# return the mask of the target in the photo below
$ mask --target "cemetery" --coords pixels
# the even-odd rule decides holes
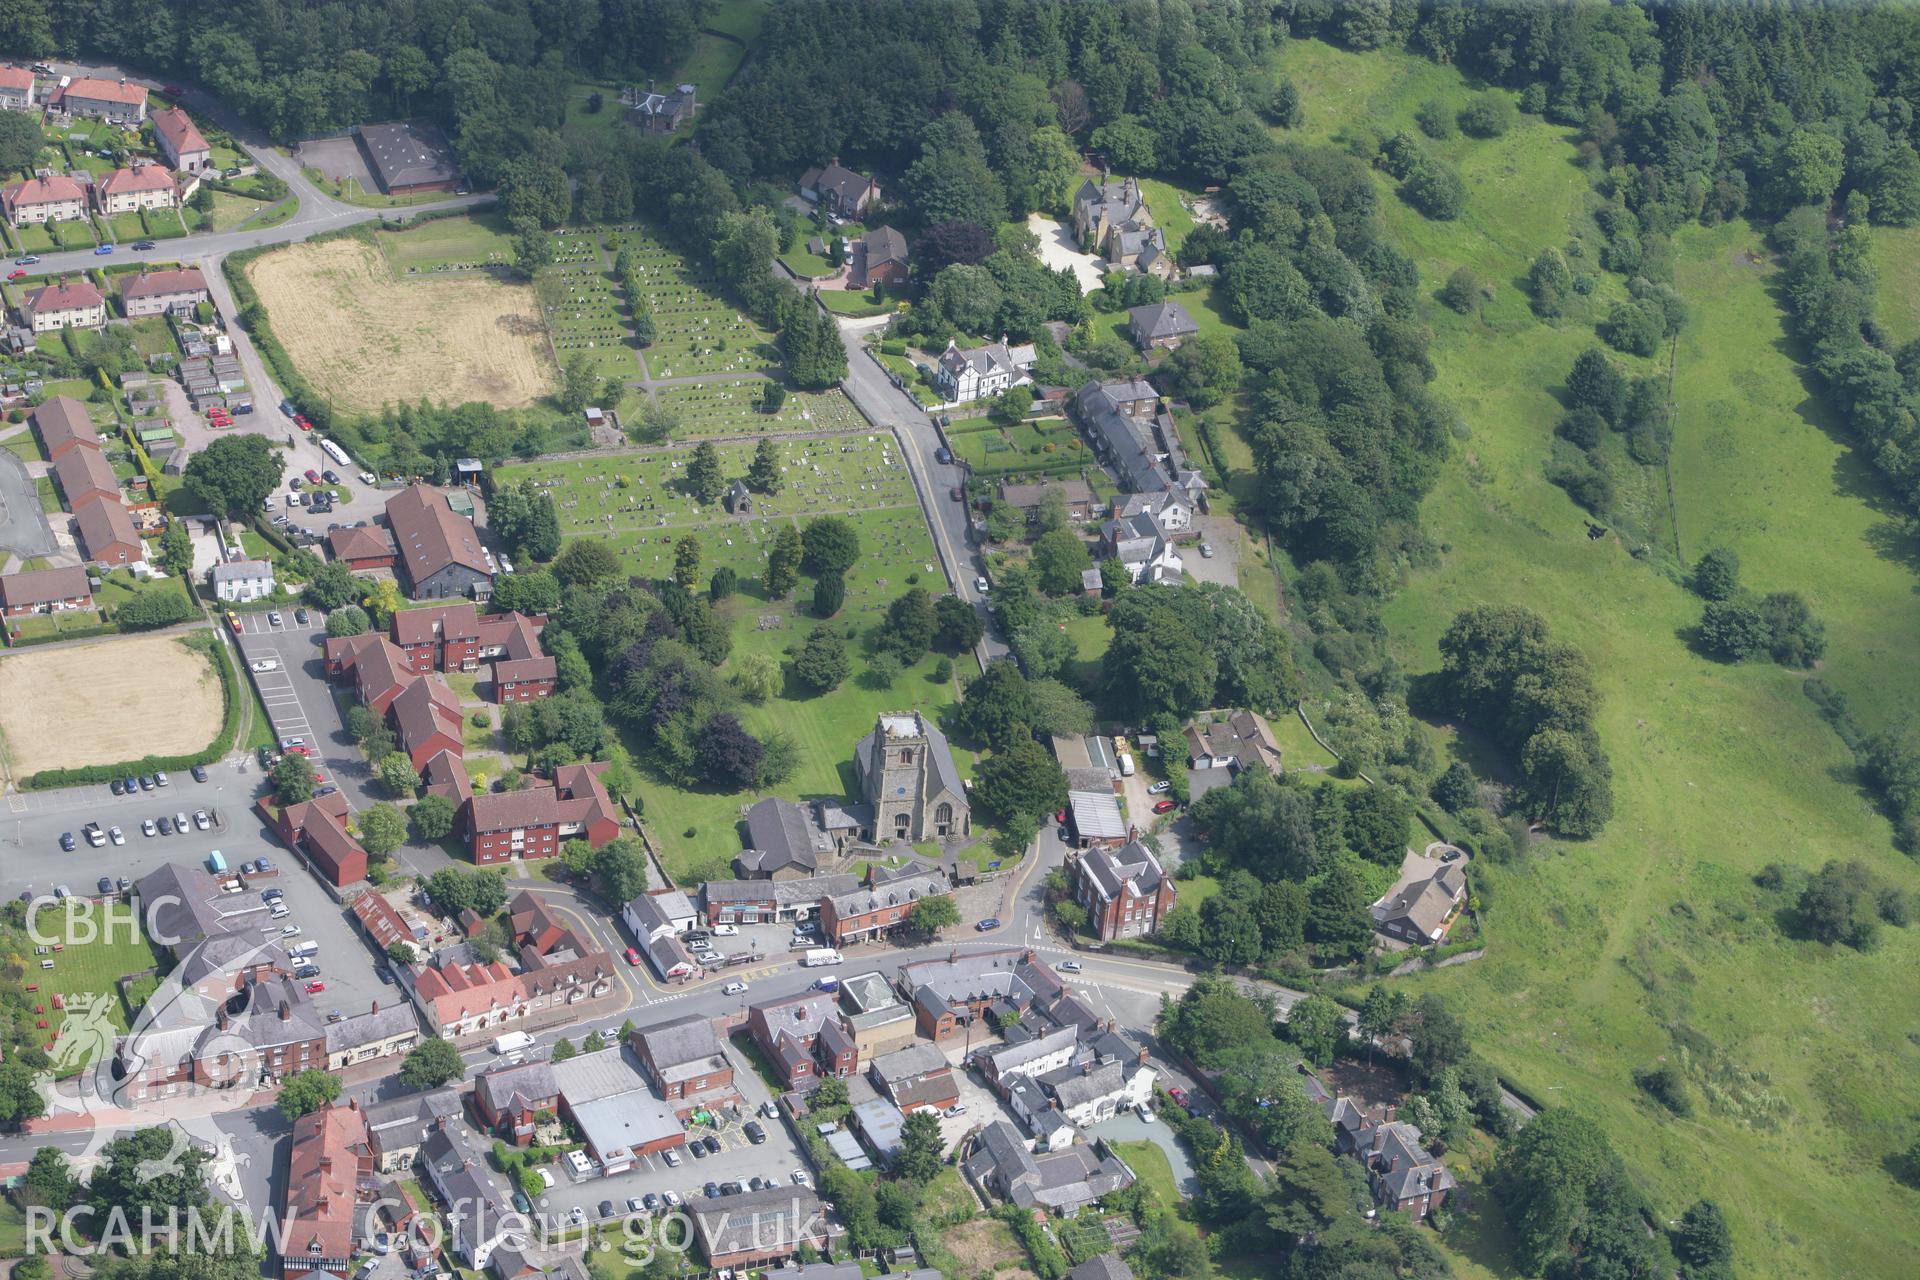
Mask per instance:
[[[622,314],[622,305],[598,236],[578,233],[560,233],[553,236],[554,263],[540,272],[535,285],[547,323],[557,362],[563,369],[584,356],[598,376],[637,379],[641,373],[631,326]]]
[[[767,414],[759,408],[767,383],[763,378],[742,378],[656,388],[653,394],[656,403],[674,416],[677,424],[672,434],[677,438],[704,438],[799,432],[812,433],[867,430],[866,420],[839,389],[819,393],[789,392],[777,414]]]

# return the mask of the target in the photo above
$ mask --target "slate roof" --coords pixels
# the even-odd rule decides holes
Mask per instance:
[[[832,840],[815,823],[807,807],[776,797],[768,797],[751,806],[745,813],[749,848],[741,857],[741,865],[768,875],[794,866],[811,873],[818,869],[821,854],[832,850]]]
[[[415,485],[388,500],[386,510],[399,554],[414,582],[420,582],[456,563],[488,577],[492,576],[472,522],[452,511],[442,494],[429,486]]]
[[[1129,321],[1134,332],[1142,338],[1149,340],[1162,338],[1190,336],[1198,332],[1198,326],[1180,303],[1171,300],[1128,309]]]
[[[406,1094],[392,1100],[370,1104],[364,1108],[369,1138],[376,1151],[419,1145],[439,1122],[462,1115],[463,1105],[459,1091],[450,1085],[420,1093]]]
[[[1134,840],[1119,850],[1092,849],[1081,856],[1081,865],[1103,898],[1112,899],[1130,896],[1148,896],[1158,891],[1164,877],[1163,870],[1152,850],[1140,840]]]
[[[824,195],[829,190],[838,195],[845,206],[849,207],[876,184],[866,175],[853,171],[835,161],[821,168],[810,168],[802,176],[801,186]]]
[[[403,121],[358,126],[358,135],[384,189],[450,181],[458,173],[444,140],[432,126]]]
[[[908,263],[908,249],[905,237],[893,227],[887,226],[874,229],[863,238],[866,249],[866,267],[869,273],[877,266],[889,262]]]
[[[646,1048],[646,1055],[668,1084],[728,1070],[724,1047],[709,1018],[691,1015],[659,1026],[642,1029],[636,1033]]]
[[[871,888],[859,888],[847,893],[831,896],[830,901],[837,917],[842,921],[926,897],[940,896],[949,892],[950,887],[945,875],[936,871],[928,874],[907,877]]]
[[[151,938],[179,950],[209,937],[258,927],[268,908],[254,894],[224,895],[197,866],[168,862],[137,881],[135,890],[141,904],[141,917]]]
[[[817,1195],[809,1188],[797,1186],[778,1186],[708,1201],[704,1196],[688,1196],[685,1210],[692,1216],[705,1253],[711,1259],[751,1250],[756,1251],[791,1247],[799,1241],[810,1224],[828,1231]],[[818,1243],[821,1235],[816,1232],[812,1238]]]
[[[1129,1266],[1115,1253],[1103,1253],[1090,1258],[1066,1273],[1064,1280],[1136,1280]]]
[[[560,1092],[553,1064],[546,1061],[536,1061],[490,1069],[476,1076],[474,1093],[496,1113],[511,1110],[532,1110],[544,1106]]]
[[[349,1016],[336,1023],[328,1023],[325,1028],[326,1047],[329,1054],[389,1040],[410,1032],[418,1034],[419,1025],[410,1003],[401,1002],[373,1009],[366,1013]]]
[[[769,901],[779,904],[816,901],[821,897],[850,892],[860,884],[858,878],[846,873],[782,881],[756,880],[725,880],[704,882],[702,894],[710,912],[716,904]]]

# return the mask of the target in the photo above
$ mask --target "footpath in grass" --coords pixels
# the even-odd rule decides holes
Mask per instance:
[[[1587,234],[1587,189],[1564,131],[1529,117],[1502,139],[1431,144],[1467,180],[1470,206],[1453,224],[1420,220],[1380,181],[1382,220],[1418,263],[1424,292],[1467,265],[1493,288],[1493,298],[1464,318],[1423,300],[1422,317],[1434,330],[1435,388],[1457,408],[1463,431],[1422,516],[1440,562],[1413,574],[1384,611],[1395,657],[1411,672],[1435,668],[1437,639],[1457,610],[1482,601],[1531,607],[1591,660],[1602,702],[1597,728],[1612,757],[1617,815],[1596,840],[1542,846],[1522,870],[1478,869],[1489,906],[1489,954],[1481,961],[1415,977],[1406,986],[1446,993],[1473,1029],[1477,1048],[1534,1094],[1598,1119],[1664,1218],[1709,1194],[1728,1212],[1743,1272],[1759,1277],[1898,1274],[1909,1268],[1898,1243],[1920,1232],[1920,1214],[1883,1162],[1910,1139],[1920,1084],[1906,1030],[1920,1021],[1913,931],[1887,930],[1880,949],[1864,956],[1785,938],[1750,877],[1770,860],[1815,868],[1830,858],[1857,858],[1910,892],[1920,884],[1912,863],[1891,851],[1889,827],[1853,785],[1851,758],[1801,695],[1802,672],[1707,662],[1686,647],[1700,604],[1658,566],[1635,560],[1616,538],[1588,539],[1584,514],[1541,473],[1566,369],[1594,336],[1580,317],[1551,328],[1532,320],[1516,282],[1537,250]],[[1743,259],[1756,236],[1736,226],[1676,237],[1677,282],[1694,315],[1678,349],[1674,516],[1685,556],[1727,539],[1757,590],[1799,589],[1826,620],[1830,649],[1825,670],[1867,718],[1894,717],[1920,700],[1914,665],[1897,658],[1915,642],[1913,559],[1887,526],[1892,509],[1820,415],[1797,373],[1762,269]],[[1453,70],[1399,55],[1361,55],[1294,41],[1274,61],[1300,88],[1307,121],[1294,135],[1327,140],[1348,124],[1396,129],[1428,98],[1462,105],[1474,92]],[[1496,1219],[1480,1218],[1448,1236],[1466,1275],[1513,1275]],[[1649,1107],[1630,1073],[1663,1061],[1681,1066],[1697,1109],[1683,1121]]]

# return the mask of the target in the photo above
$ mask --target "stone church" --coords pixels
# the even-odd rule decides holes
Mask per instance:
[[[944,734],[917,712],[880,715],[875,730],[860,741],[853,759],[861,797],[871,808],[874,840],[919,841],[964,836],[970,833],[970,805]]]

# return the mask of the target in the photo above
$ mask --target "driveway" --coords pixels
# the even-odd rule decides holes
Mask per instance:
[[[1039,239],[1039,257],[1049,270],[1071,269],[1085,294],[1102,287],[1105,265],[1103,260],[1082,250],[1070,226],[1035,212],[1027,217],[1027,230]]]
[[[1232,517],[1219,515],[1198,515],[1194,525],[1201,535],[1196,542],[1182,544],[1180,551],[1183,568],[1188,575],[1198,581],[1216,583],[1237,588],[1239,584],[1238,567],[1243,547],[1244,530]],[[1201,555],[1198,544],[1202,540],[1214,549],[1211,557]]]
[[[1169,1159],[1176,1185],[1183,1198],[1191,1198],[1199,1192],[1199,1182],[1187,1151],[1164,1120],[1144,1121],[1132,1112],[1124,1112],[1107,1120],[1087,1126],[1087,1135],[1112,1141],[1129,1142],[1147,1140],[1160,1147]]]
[[[10,450],[0,448],[0,553],[12,551],[24,559],[48,555],[55,550],[56,544],[37,492],[36,484],[23,461]]]

